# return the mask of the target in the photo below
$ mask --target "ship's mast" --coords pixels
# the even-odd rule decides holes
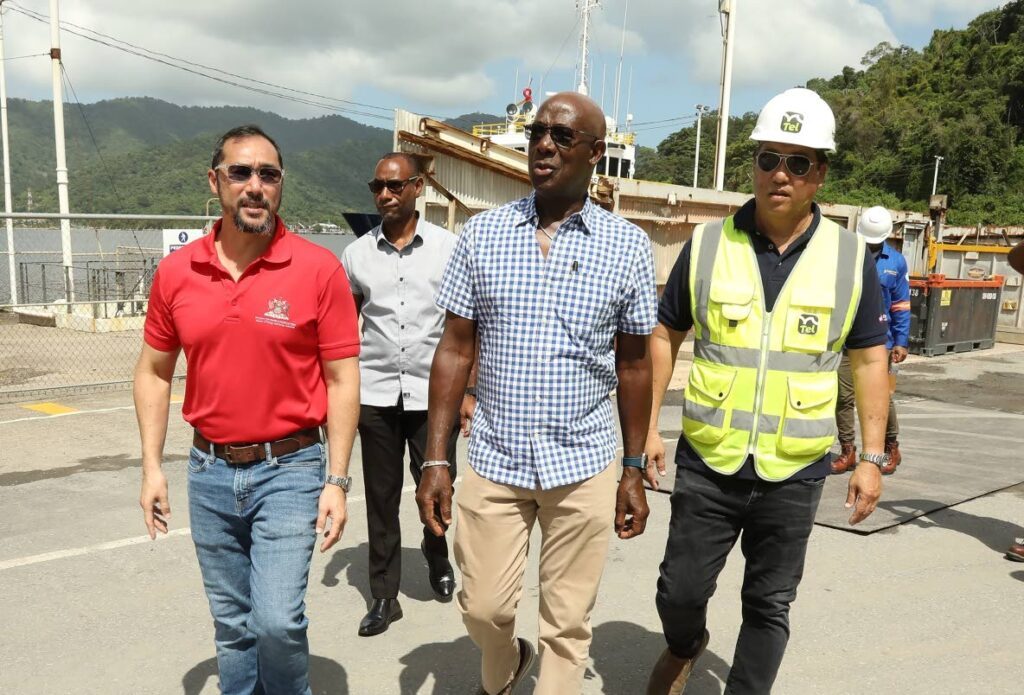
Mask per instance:
[[[582,27],[580,39],[579,76],[579,82],[577,90],[580,94],[589,95],[589,88],[587,80],[588,70],[590,27],[590,16],[592,11],[598,8],[600,0],[577,0],[577,8],[581,15]]]

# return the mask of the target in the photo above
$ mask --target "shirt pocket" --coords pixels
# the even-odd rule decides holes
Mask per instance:
[[[795,288],[786,311],[783,347],[788,351],[808,353],[822,353],[829,349],[829,337],[835,304],[834,288]]]
[[[618,277],[609,269],[595,269],[588,272],[570,271],[567,277],[555,285],[555,296],[546,300],[555,302],[557,315],[570,336],[581,343],[592,348],[613,337],[619,308],[625,294]]]

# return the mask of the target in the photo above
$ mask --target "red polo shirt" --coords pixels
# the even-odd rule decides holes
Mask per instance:
[[[278,439],[300,429],[321,425],[326,420],[327,396],[321,361],[358,356],[360,344],[352,292],[339,260],[329,251],[289,232],[279,217],[274,237],[266,252],[247,268],[236,284],[218,259],[214,244],[222,222],[216,223],[211,233],[162,259],[153,280],[144,333],[146,343],[160,351],[184,350],[187,368],[183,418],[215,443],[263,442]]]

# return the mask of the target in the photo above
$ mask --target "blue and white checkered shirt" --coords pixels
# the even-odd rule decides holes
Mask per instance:
[[[616,332],[650,335],[656,323],[656,297],[650,240],[640,228],[586,200],[583,210],[567,219],[556,233],[545,260],[537,241],[538,217],[533,195],[471,217],[459,238],[441,282],[437,302],[443,309],[476,321],[480,340],[476,407],[468,458],[476,473],[494,482],[528,488],[548,489],[583,481],[603,471],[615,455],[616,435],[609,393],[617,386],[614,346]]]

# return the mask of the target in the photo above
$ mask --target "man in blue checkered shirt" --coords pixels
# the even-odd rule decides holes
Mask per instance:
[[[546,100],[527,129],[529,172],[535,194],[472,218],[463,230],[441,282],[437,303],[448,311],[445,330],[434,357],[429,386],[427,457],[417,495],[424,523],[440,535],[451,521],[451,481],[445,459],[446,436],[456,420],[479,338],[478,376],[468,462],[458,498],[459,518],[455,536],[455,557],[464,579],[457,601],[471,638],[482,650],[482,694],[511,693],[527,674],[534,656],[533,645],[515,635],[515,611],[521,595],[531,529],[538,522],[542,535],[540,562],[540,672],[535,694],[562,695],[580,692],[591,639],[590,620],[613,526],[621,539],[641,535],[649,512],[642,481],[650,472],[642,455],[650,411],[651,371],[648,341],[657,319],[651,245],[643,230],[593,204],[587,195],[593,168],[605,153],[605,119],[598,105],[577,93],[563,93]],[[624,448],[622,480],[617,483],[616,438],[610,392],[616,389]]]

